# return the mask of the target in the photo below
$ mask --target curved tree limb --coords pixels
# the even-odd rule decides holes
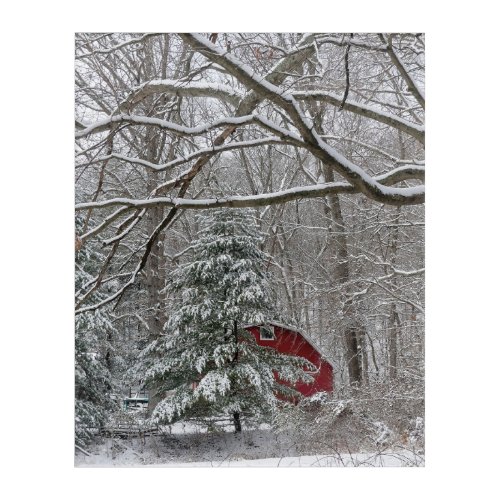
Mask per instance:
[[[116,198],[97,202],[81,203],[76,206],[76,210],[83,210],[91,208],[104,208],[116,206],[139,208],[150,208],[156,206],[165,206],[174,208],[191,209],[196,210],[219,207],[227,207],[238,208],[264,206],[284,203],[299,199],[323,197],[333,193],[338,194],[342,193],[347,194],[360,193],[355,187],[346,182],[333,182],[308,186],[304,186],[276,192],[249,196],[237,196],[212,199],[190,199],[167,197],[162,197],[140,200],[125,198]],[[376,177],[376,181],[385,187],[386,193],[411,193],[412,196],[406,196],[407,203],[398,204],[419,204],[424,193],[423,186],[418,186],[406,188],[394,188],[388,187],[394,184],[406,180],[424,178],[424,169],[420,167],[398,167],[390,172]]]

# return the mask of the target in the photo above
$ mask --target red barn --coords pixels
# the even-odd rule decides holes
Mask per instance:
[[[319,392],[333,392],[333,369],[331,364],[321,353],[318,347],[302,332],[295,328],[274,322],[270,322],[265,325],[249,325],[245,327],[248,331],[252,333],[259,345],[271,347],[281,353],[303,357],[310,361],[318,368],[318,372],[314,375],[315,381],[308,384],[300,382],[296,384],[295,388],[307,397]]]

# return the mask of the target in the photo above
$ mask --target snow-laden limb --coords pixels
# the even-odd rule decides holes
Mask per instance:
[[[175,159],[163,164],[156,164],[143,159],[125,156],[121,154],[115,153],[98,158],[93,162],[104,161],[113,158],[128,163],[140,165],[153,170],[160,171],[171,169],[199,158],[207,154],[211,155],[241,149],[245,149],[257,147],[265,145],[276,144],[287,144],[286,138],[268,137],[264,137],[266,138],[244,141],[236,141],[223,145],[204,148],[182,157],[175,158]],[[294,145],[297,145],[298,138],[293,138],[295,139]],[[258,122],[257,116],[254,120]]]
[[[130,95],[119,107],[134,106],[150,95],[161,93],[176,95],[187,97],[209,97],[218,99],[229,102],[233,105],[237,105],[244,96],[234,89],[225,85],[206,82],[195,82],[176,80],[163,79],[161,80],[153,80],[145,83],[133,89]]]
[[[353,184],[361,192],[370,198],[387,204],[400,205],[419,204],[424,202],[424,186],[419,186],[412,188],[391,188],[382,183],[375,177],[370,176],[364,169],[350,161],[343,155],[324,141],[316,132],[313,128],[311,133],[315,140],[318,148],[314,148],[315,155],[327,164],[332,164],[336,170]],[[424,167],[417,167],[415,171],[420,171],[423,177],[424,173]]]
[[[101,223],[85,233],[79,237],[80,241],[83,242],[87,239],[103,230],[122,215],[130,209],[127,207],[121,207],[113,213],[104,219]]]
[[[334,182],[307,186],[297,187],[277,192],[245,196],[238,196],[210,199],[189,199],[169,197],[161,197],[146,199],[117,198],[93,202],[76,204],[76,211],[92,208],[105,208],[115,206],[122,206],[140,208],[150,208],[156,206],[162,206],[186,209],[203,209],[219,207],[228,207],[239,208],[264,206],[283,203],[299,199],[323,197],[329,194],[352,193],[358,192],[354,186],[346,182]],[[390,187],[391,184],[411,179],[422,179],[424,175],[424,169],[420,167],[399,167],[387,173],[373,178],[389,195],[398,196],[398,199],[407,199],[409,204],[419,204],[424,195],[424,186],[404,187],[405,188]]]
[[[407,180],[414,179],[424,181],[425,177],[425,165],[415,165],[410,165],[397,167],[387,172],[374,177],[377,182],[386,185],[390,185]]]
[[[88,126],[75,134],[76,139],[82,138],[111,129],[119,124],[154,126],[167,130],[180,136],[189,137],[203,134],[217,128],[231,127],[224,132],[228,136],[239,126],[255,124],[274,133],[283,139],[281,140],[272,137],[248,141],[242,146],[235,142],[222,148],[222,141],[214,140],[212,148],[208,148],[202,153],[196,151],[191,159],[207,154],[211,154],[244,147],[253,147],[273,143],[287,142],[299,147],[306,147],[299,136],[288,130],[275,124],[264,117],[256,114],[252,114],[233,117],[226,117],[215,120],[209,124],[205,124],[194,127],[187,127],[165,120],[143,116],[119,114],[107,117]],[[132,163],[138,163],[156,170],[163,170],[189,161],[184,158],[174,160],[164,165],[159,166],[145,160],[136,160]],[[113,155],[108,155],[100,158],[104,161],[114,156]],[[121,156],[115,157],[127,161],[129,157]]]
[[[392,114],[387,113],[369,105],[363,104],[347,99],[343,105],[343,109],[380,122],[402,131],[410,135],[423,144],[425,140],[425,130],[423,126],[416,124]],[[297,100],[312,101],[320,101],[328,103],[338,107],[342,102],[342,96],[326,91],[319,90],[317,91],[295,91],[291,93]]]
[[[329,34],[319,34],[316,38],[317,45],[332,44],[338,46],[343,46],[345,47],[350,46],[372,51],[381,52],[387,52],[387,44],[380,45],[376,45],[370,44],[356,38],[348,38],[344,36],[340,37],[336,37]]]
[[[423,275],[425,272],[425,268],[418,269],[416,270],[412,270],[408,271],[395,268],[393,268],[394,274],[397,275],[409,277],[410,276],[414,276]]]
[[[120,240],[127,236],[132,230],[140,221],[146,212],[143,208],[139,213],[133,215],[132,218],[134,219],[124,230],[113,237],[103,241],[103,246],[107,246]]]
[[[201,125],[196,127],[186,127],[169,121],[151,117],[135,115],[118,114],[106,118],[89,125],[83,130],[76,132],[75,136],[77,139],[108,130],[115,124],[125,124],[136,125],[155,126],[166,130],[181,136],[187,136],[200,135],[213,129],[225,126],[243,125],[254,121],[254,117],[251,115],[236,117],[227,117],[216,120],[210,124]]]

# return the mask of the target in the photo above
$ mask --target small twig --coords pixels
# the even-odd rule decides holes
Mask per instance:
[[[75,448],[83,453],[87,456],[91,456],[90,453],[89,453],[85,450],[79,446],[75,444]]]
[[[342,110],[347,99],[349,92],[350,84],[349,63],[348,59],[349,55],[349,51],[351,46],[349,42],[347,45],[344,61],[345,61],[346,81],[346,87],[344,95],[341,103],[339,109]],[[352,33],[351,32],[350,37],[352,39],[354,34]]]

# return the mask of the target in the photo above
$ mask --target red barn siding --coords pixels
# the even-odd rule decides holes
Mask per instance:
[[[304,357],[318,367],[319,371],[315,376],[314,382],[307,384],[299,382],[295,387],[299,391],[306,397],[322,391],[329,392],[333,392],[333,372],[331,364],[323,358],[319,352],[303,337],[301,333],[284,327],[271,324],[274,328],[275,339],[271,340],[260,339],[260,333],[259,326],[250,326],[246,329],[251,332],[259,345],[271,347],[282,353]]]

